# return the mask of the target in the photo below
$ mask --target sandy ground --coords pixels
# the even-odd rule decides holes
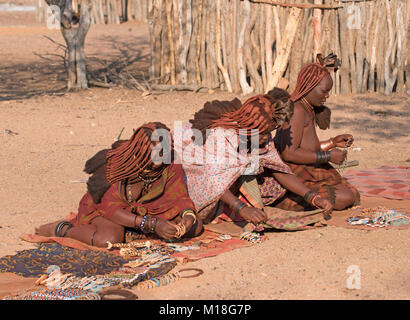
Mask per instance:
[[[62,35],[56,30],[49,30],[34,21],[31,14],[0,14],[0,189],[0,256],[35,247],[19,239],[19,234],[32,232],[35,226],[62,218],[71,211],[77,211],[78,202],[85,191],[85,184],[72,181],[88,178],[82,171],[85,161],[97,151],[110,145],[124,126],[123,137],[131,136],[132,129],[147,121],[161,121],[172,128],[175,121],[186,121],[207,101],[213,99],[232,99],[235,95],[222,92],[204,93],[178,92],[164,93],[143,97],[137,90],[92,88],[86,92],[65,93],[65,76],[62,59],[50,54],[62,54],[54,43],[46,39],[45,35],[63,44]],[[138,292],[140,299],[410,299],[409,249],[410,245],[410,229],[400,230],[395,229],[371,231],[327,227],[308,231],[271,233],[264,243],[187,264],[204,270],[204,275],[194,279],[183,279],[165,287]],[[347,132],[354,135],[355,142],[348,160],[358,160],[360,165],[354,169],[373,168],[388,164],[408,166],[410,161],[409,124],[409,97],[397,95],[387,96],[371,94],[329,98],[328,105],[333,111],[331,130],[320,132],[321,139]],[[128,23],[120,26],[92,26],[86,40],[86,52],[91,70],[99,70],[96,58],[111,62],[126,61],[133,72],[146,72],[149,64],[149,41],[147,25]],[[373,198],[363,198],[363,204],[369,206],[383,205],[410,210],[410,201],[395,201]],[[361,274],[361,289],[347,289],[348,268],[353,265],[359,267]],[[19,134],[6,134],[6,129]],[[242,101],[247,96],[239,96]]]

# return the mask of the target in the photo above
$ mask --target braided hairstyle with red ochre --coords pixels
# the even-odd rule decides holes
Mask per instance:
[[[316,87],[325,76],[330,74],[327,68],[333,68],[335,71],[340,65],[340,61],[337,56],[331,53],[323,59],[321,54],[317,54],[317,62],[306,65],[299,73],[298,75],[296,87],[292,94],[290,99],[295,102],[301,98],[307,95],[312,89]]]
[[[296,87],[290,97],[290,99],[294,102],[304,97],[319,84],[324,77],[330,74],[328,69],[332,69],[336,71],[339,67],[341,63],[337,56],[332,53],[327,56],[323,59],[321,54],[317,54],[317,62],[306,65],[299,73],[298,75]],[[314,107],[315,119],[315,123],[323,130],[330,128],[330,121],[331,111],[327,106]]]
[[[207,135],[206,130],[219,127],[225,129],[232,129],[236,131],[256,129],[261,133],[270,132],[280,125],[286,119],[293,113],[293,103],[290,101],[283,101],[270,95],[258,95],[250,98],[243,104],[236,98],[231,101],[223,101],[215,100],[211,102],[206,102],[202,109],[195,113],[194,118],[189,121],[193,128],[201,131],[205,142]],[[250,135],[249,130],[246,135]]]
[[[245,101],[245,102],[239,109],[222,114],[218,119],[213,120],[209,127],[210,128],[215,128],[217,127],[227,129],[233,129],[238,132],[241,129],[258,129],[260,133],[266,133],[272,131],[274,128],[273,115],[275,111],[275,107],[274,105],[276,101],[270,95],[257,95]]]
[[[152,179],[160,176],[162,173],[164,166],[154,169],[151,167],[153,163],[151,155],[154,145],[151,140],[151,136],[154,131],[158,129],[163,129],[170,131],[165,125],[159,122],[152,122],[143,125],[136,130],[135,131],[130,139],[122,142],[119,146],[108,151],[106,157],[107,161],[106,172],[107,179],[110,184],[127,179],[129,183],[139,182],[143,179]]]

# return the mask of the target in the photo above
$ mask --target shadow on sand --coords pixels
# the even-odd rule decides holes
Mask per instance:
[[[64,50],[58,47],[56,52],[52,53],[44,52],[41,53],[33,52],[33,56],[39,56],[40,60],[2,66],[0,64],[0,100],[20,100],[45,95],[63,95],[66,91],[66,86],[67,76],[64,57]],[[149,43],[145,37],[134,37],[126,41],[119,41],[113,36],[106,36],[98,38],[93,44],[86,44],[86,53],[87,51],[87,45],[92,46],[97,45],[105,49],[94,55],[86,55],[89,79],[101,81],[112,82],[114,76],[125,72],[136,79],[141,79],[148,76],[148,72],[150,55],[145,53],[149,52]]]

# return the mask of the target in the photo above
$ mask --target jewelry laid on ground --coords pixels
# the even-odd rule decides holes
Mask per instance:
[[[240,235],[240,239],[242,240],[246,240],[251,243],[254,244],[263,242],[262,241],[262,239],[260,235],[252,232],[250,232],[246,231],[248,232],[244,232]]]
[[[198,250],[200,249],[200,245],[196,244],[188,245],[183,245],[171,243],[170,243],[166,245],[175,251],[175,252],[179,252],[189,250]]]
[[[15,295],[5,297],[3,300],[100,300],[101,298],[99,294],[82,289],[62,289],[40,290],[31,290],[31,289],[19,293]]]
[[[232,236],[228,234],[223,234],[219,235],[217,240],[219,240],[223,241],[232,239]]]
[[[202,269],[194,268],[185,268],[178,271],[170,273],[168,273],[162,276],[149,279],[149,280],[141,282],[136,285],[135,289],[139,290],[144,289],[151,289],[157,287],[164,286],[183,278],[192,278],[197,277],[203,274],[204,273]],[[193,271],[197,272],[192,275],[184,275],[185,272],[191,272],[189,271]]]
[[[348,224],[352,226],[357,225],[363,225],[371,227],[380,227],[395,226],[408,225],[410,222],[410,214],[402,212],[400,209],[392,209],[380,206],[375,208],[361,208],[360,206],[352,208],[355,211],[361,211],[358,215],[350,217],[347,220]]]

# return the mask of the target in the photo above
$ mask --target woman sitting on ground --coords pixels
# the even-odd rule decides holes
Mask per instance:
[[[275,224],[265,209],[284,194],[287,189],[305,198],[307,202],[315,207],[323,209],[323,215],[327,218],[333,209],[331,203],[325,198],[317,195],[299,181],[289,168],[281,159],[274,146],[271,132],[288,119],[293,111],[293,103],[288,99],[284,101],[268,95],[259,95],[249,99],[243,104],[237,99],[230,101],[217,101],[207,102],[202,109],[195,114],[194,119],[180,127],[174,129],[175,147],[179,152],[187,178],[187,184],[190,196],[195,204],[199,217],[206,223],[210,222],[222,213],[228,213],[233,220],[242,219],[250,223],[250,229],[254,230],[253,226],[263,223],[275,228],[282,228],[279,224]],[[308,224],[308,219],[298,222],[296,218],[294,228]],[[238,140],[244,147],[241,152],[238,148]],[[177,147],[177,141],[182,142]]]
[[[319,54],[317,63],[308,64],[299,73],[295,90],[289,97],[294,103],[294,113],[290,120],[282,125],[275,138],[276,146],[280,153],[282,158],[291,169],[294,174],[309,188],[331,201],[335,210],[341,210],[360,203],[360,195],[357,189],[347,182],[334,168],[330,163],[341,165],[345,160],[347,153],[346,149],[352,145],[354,137],[350,134],[342,134],[324,141],[319,141],[316,131],[316,125],[321,129],[329,129],[330,121],[330,109],[324,106],[326,100],[332,87],[333,81],[327,67],[337,68],[341,62],[332,54],[323,59]],[[302,211],[306,209],[306,204],[301,196],[289,191],[284,198],[280,199],[274,206],[288,210]]]
[[[92,174],[87,183],[87,192],[80,201],[77,215],[69,221],[59,221],[44,225],[36,229],[36,234],[46,236],[70,237],[97,247],[105,247],[107,242],[116,243],[124,242],[126,229],[137,230],[146,233],[154,234],[163,239],[171,239],[197,236],[202,230],[202,222],[197,218],[194,205],[188,194],[182,166],[171,161],[169,165],[163,163],[157,164],[152,159],[159,159],[159,152],[169,152],[172,156],[172,139],[168,151],[166,146],[159,148],[153,148],[160,142],[152,142],[152,133],[159,129],[170,131],[167,127],[160,123],[148,123],[137,129],[129,140],[116,141],[110,149],[102,150],[85,163],[85,172]]]

